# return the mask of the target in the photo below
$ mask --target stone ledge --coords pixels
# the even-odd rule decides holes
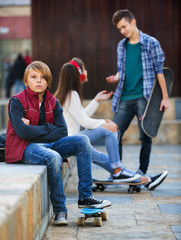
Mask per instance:
[[[18,240],[38,240],[42,239],[44,233],[53,215],[52,206],[49,199],[49,192],[47,178],[47,167],[39,165],[17,164],[7,164],[4,162],[0,162],[0,239],[5,240],[11,240],[9,239]],[[74,157],[69,158],[70,170],[67,164],[63,164],[63,182],[64,188],[67,183],[70,173],[75,161]]]
[[[51,207],[49,199],[48,191],[47,176],[47,171],[46,166],[38,166],[18,164],[12,164],[0,163],[0,239],[7,240],[12,239],[16,240],[33,239],[41,239],[49,221],[52,215]]]
[[[174,145],[181,144],[181,110],[180,106],[181,102],[181,98],[177,97],[179,98],[170,98],[170,106],[166,112],[164,114],[163,119],[160,126],[157,137],[153,138],[153,144],[168,145]],[[125,134],[123,138],[123,143],[126,144],[140,144],[139,138],[139,134],[137,125],[137,121],[136,117],[135,117],[132,122]],[[101,102],[96,112],[93,116],[93,117],[98,118],[109,119],[113,119],[113,112],[111,112],[111,101],[113,100],[106,100],[108,101]],[[90,100],[86,100],[85,102],[84,100],[84,106],[89,105],[87,104],[91,101]]]
[[[153,139],[153,144],[160,145],[180,145],[181,143],[181,120],[163,120],[160,127],[158,131],[158,135],[154,138]],[[126,144],[140,144],[139,137],[139,133],[136,120],[135,122],[134,120],[131,125],[130,125],[123,138],[123,143]]]
[[[181,119],[181,111],[180,106],[181,102],[181,98],[170,98],[170,106],[166,112],[164,113],[163,120],[173,120],[177,119],[177,120]],[[99,106],[97,110],[93,116],[93,117],[98,118],[109,119],[113,119],[114,114],[115,113],[111,112],[111,108],[112,100],[108,100],[106,101],[100,102]],[[84,106],[87,106],[90,102],[92,100],[84,100]]]

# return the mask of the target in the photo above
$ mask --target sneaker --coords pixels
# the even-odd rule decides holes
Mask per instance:
[[[151,182],[146,184],[145,187],[146,187],[151,191],[153,190],[161,184],[164,180],[168,174],[168,171],[164,171],[163,173],[156,175],[152,177],[149,178],[151,178]]]
[[[121,182],[119,183],[124,182],[122,183],[127,182],[131,182],[136,180],[140,178],[140,175],[138,174],[133,173],[126,171],[128,170],[123,169],[123,171],[122,169],[118,176],[114,176],[113,174],[113,182],[119,182],[117,183]]]
[[[109,184],[111,185],[107,184],[109,185],[102,185],[106,188],[109,189],[122,188],[123,188],[123,185],[119,184],[120,185],[116,184]],[[107,180],[108,181],[113,181],[113,176],[111,173],[109,177]]]
[[[135,175],[135,172],[134,172],[125,168],[122,168],[122,170],[126,170],[125,171],[134,175]],[[139,173],[136,172],[138,175]]]
[[[53,224],[56,225],[64,226],[68,224],[67,219],[67,213],[58,213],[60,214],[56,214],[54,219]]]
[[[82,200],[78,200],[78,207],[81,208],[104,208],[110,206],[111,206],[111,202],[107,200],[101,200],[96,198],[92,196],[93,197],[91,197],[87,199]]]

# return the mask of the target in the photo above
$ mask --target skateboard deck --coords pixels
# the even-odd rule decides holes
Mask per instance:
[[[162,99],[162,94],[161,89],[159,85],[158,81],[156,78],[154,85],[149,99],[144,113],[143,116],[141,123],[142,128],[145,133],[146,134],[150,137],[156,137],[163,117],[164,112],[164,108],[162,111],[159,110]],[[174,74],[172,70],[168,68],[164,68],[163,71],[166,83],[168,94],[169,95],[170,95],[173,83],[174,75]]]
[[[129,193],[137,192],[141,192],[141,185],[149,182],[147,181],[140,181],[140,179],[138,179],[133,182],[116,182],[103,180],[99,180],[93,179],[93,184],[95,185],[92,190],[95,192],[98,190],[103,191],[106,189],[106,185],[129,185],[128,192]]]
[[[5,148],[1,146],[1,143],[0,145],[0,162],[5,162]]]
[[[80,226],[84,226],[85,224],[86,219],[90,218],[94,218],[94,226],[99,227],[103,226],[102,225],[102,221],[107,221],[108,217],[106,212],[102,212],[103,210],[102,208],[98,209],[92,208],[85,208],[81,210],[81,213],[84,214],[84,217],[79,217],[77,221],[79,227]]]

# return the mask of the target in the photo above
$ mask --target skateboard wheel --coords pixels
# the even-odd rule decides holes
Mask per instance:
[[[108,216],[106,212],[101,212],[101,215],[102,221],[107,221],[108,220]]]
[[[97,191],[97,187],[95,185],[92,189],[93,192],[96,192]]]
[[[101,185],[99,185],[98,188],[100,191],[104,191],[105,190],[105,186]]]
[[[79,226],[84,226],[85,224],[85,218],[83,217],[79,217],[77,220],[78,227]]]
[[[128,188],[128,193],[131,194],[134,192],[132,188]]]
[[[138,186],[135,188],[136,192],[141,192],[141,187]]]
[[[99,227],[103,226],[102,225],[102,218],[100,217],[95,217],[94,220],[94,226]]]

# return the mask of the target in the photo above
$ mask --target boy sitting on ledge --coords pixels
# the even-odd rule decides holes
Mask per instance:
[[[62,175],[62,160],[76,154],[79,180],[78,190],[79,190],[78,208],[88,207],[95,208],[103,208],[111,205],[110,201],[97,199],[92,196],[91,152],[91,148],[88,137],[84,136],[67,136],[67,127],[63,115],[62,107],[57,99],[50,93],[48,89],[51,85],[52,81],[52,76],[49,67],[44,63],[36,60],[26,67],[24,78],[24,82],[26,86],[25,90],[14,96],[10,99],[9,106],[9,117],[5,150],[5,155],[6,163],[19,163],[43,165],[47,165],[49,187],[50,191],[50,198],[52,203],[55,216],[54,221],[54,225],[67,225],[67,210],[65,202],[66,199],[63,188]]]

